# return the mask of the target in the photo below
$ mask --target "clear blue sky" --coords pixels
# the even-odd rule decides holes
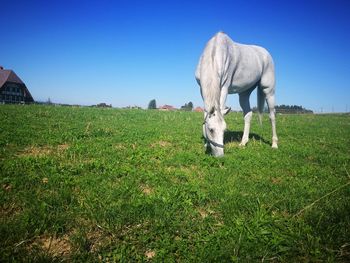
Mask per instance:
[[[202,105],[199,89],[194,77],[194,72],[200,55],[207,41],[218,31],[223,30],[235,41],[248,44],[255,44],[263,46],[270,51],[275,61],[277,84],[276,88],[277,104],[297,104],[316,111],[350,111],[350,1],[345,0],[311,1],[250,1],[116,1],[108,0],[92,1],[10,1],[0,0],[1,11],[0,64],[8,69],[13,69],[27,85],[36,100],[46,101],[50,97],[53,102],[88,105],[105,102],[117,107],[137,104],[145,108],[151,99],[156,99],[158,105],[169,104],[179,107],[190,100],[196,105]],[[238,108],[238,95],[231,95],[228,100],[228,105]],[[256,94],[251,99],[252,106],[256,104]]]

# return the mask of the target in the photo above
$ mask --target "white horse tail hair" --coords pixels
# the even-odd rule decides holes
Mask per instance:
[[[261,87],[258,86],[257,91],[257,104],[258,112],[259,122],[261,126],[262,124],[262,116],[264,108],[266,97],[266,96]]]

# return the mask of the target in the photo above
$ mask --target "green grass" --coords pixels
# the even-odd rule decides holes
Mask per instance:
[[[0,261],[28,261],[45,262],[49,261],[106,262],[122,261],[187,262],[317,262],[321,261],[344,262],[350,260],[350,135],[350,115],[278,115],[277,128],[279,139],[279,150],[270,148],[271,132],[268,117],[264,116],[263,127],[258,126],[257,116],[253,118],[251,140],[244,149],[238,146],[243,124],[242,114],[232,113],[226,116],[229,131],[225,148],[225,157],[217,159],[205,154],[201,134],[202,114],[189,112],[172,112],[38,106],[2,105],[0,109],[0,173],[1,177],[0,202]]]

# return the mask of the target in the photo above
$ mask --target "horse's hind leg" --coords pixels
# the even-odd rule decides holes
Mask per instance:
[[[240,146],[245,146],[249,140],[250,125],[252,116],[252,111],[251,111],[249,98],[251,93],[254,88],[253,88],[239,94],[239,102],[241,107],[243,111],[244,117],[244,130],[242,140],[240,144]]]
[[[265,94],[267,103],[269,110],[269,115],[271,123],[272,129],[272,148],[278,148],[278,144],[277,146],[278,140],[276,130],[275,106],[275,81],[274,68],[273,63],[271,57],[270,60],[268,64],[267,65],[266,70],[262,77],[260,81],[259,87],[263,92]]]
[[[263,90],[266,95],[266,99],[269,110],[269,115],[272,128],[272,148],[278,148],[278,139],[276,131],[276,127],[275,108],[275,99],[274,90],[269,91],[271,92],[266,92],[270,90],[266,89],[263,89]]]

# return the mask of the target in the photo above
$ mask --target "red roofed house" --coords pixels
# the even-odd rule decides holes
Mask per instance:
[[[204,111],[201,107],[197,107],[193,110],[196,112],[203,112]]]
[[[164,105],[158,108],[161,110],[164,110],[169,111],[176,110],[176,108],[170,105]]]
[[[10,70],[5,70],[0,65],[0,103],[29,103],[34,102],[33,98],[26,86],[22,81],[15,73],[14,71]]]

